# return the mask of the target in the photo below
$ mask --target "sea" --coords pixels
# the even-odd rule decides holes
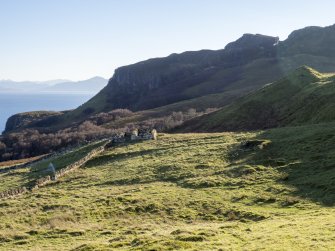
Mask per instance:
[[[66,110],[73,109],[79,106],[89,100],[95,94],[76,94],[52,93],[54,94],[47,93],[33,94],[23,93],[19,94],[5,93],[0,93],[0,133],[5,129],[5,125],[8,118],[12,115],[18,113],[30,111],[61,111]]]

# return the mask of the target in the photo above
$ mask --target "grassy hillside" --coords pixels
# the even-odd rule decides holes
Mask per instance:
[[[25,164],[30,162],[39,160],[41,158],[45,156],[43,155],[39,156],[23,159],[15,160],[13,160],[0,162],[0,170],[6,168],[15,166]]]
[[[328,122],[335,120],[335,114],[333,111],[335,108],[335,90],[334,86],[335,80],[334,75],[330,74],[322,74],[306,66],[299,68],[284,78],[278,81],[248,95],[238,100],[216,112],[187,122],[182,126],[181,130],[192,131],[215,131],[238,130],[251,130],[268,128],[281,126]]]
[[[160,135],[158,141],[149,141],[115,146],[89,162],[86,166],[35,192],[0,202],[0,248],[6,250],[262,250],[314,250],[331,249],[335,244],[335,212],[333,206],[335,201],[334,166],[335,156],[334,139],[335,135],[334,124],[322,124],[313,126],[295,127],[248,133],[232,133]]]
[[[11,189],[15,189],[23,186],[30,187],[37,179],[45,176],[50,174],[48,170],[48,166],[51,161],[54,165],[56,170],[57,171],[78,160],[82,158],[91,151],[96,148],[102,145],[105,142],[95,142],[82,147],[74,149],[68,152],[61,155],[56,155],[52,157],[40,161],[30,165],[25,168],[14,170],[8,172],[0,173],[1,186],[0,187],[0,192],[6,191]],[[12,161],[3,163],[10,163],[15,166],[16,162]],[[8,164],[6,167],[12,166]]]
[[[243,96],[258,88],[264,84],[278,79],[294,67],[299,67],[304,62],[311,62],[311,64],[318,67],[318,63],[325,65],[322,69],[335,69],[335,65],[330,64],[329,58],[321,58],[313,56],[298,56],[290,58],[282,58],[278,59],[279,64],[274,64],[273,60],[268,59],[257,60],[242,67],[240,79],[232,83],[223,83],[221,79],[230,79],[236,72],[236,70],[226,69],[219,71],[215,74],[206,82],[200,85],[185,90],[185,95],[199,95],[199,93],[206,93],[206,89],[218,90],[218,88],[221,88],[219,92],[188,99],[152,109],[136,112],[133,117],[123,121],[119,121],[118,124],[113,123],[109,125],[104,125],[107,127],[123,127],[128,123],[142,122],[150,119],[162,117],[178,111],[186,111],[191,108],[195,108],[199,111],[203,111],[208,108],[219,108],[232,103]],[[42,127],[49,126],[46,128],[54,130],[72,125],[76,122],[82,122],[88,115],[83,114],[86,106],[82,106],[77,109],[66,113],[52,119],[46,119],[39,122],[30,124],[26,127]],[[107,97],[106,92],[103,92],[90,102],[91,108],[96,111],[109,110],[104,108],[107,102]],[[259,68],[263,70],[258,72]]]

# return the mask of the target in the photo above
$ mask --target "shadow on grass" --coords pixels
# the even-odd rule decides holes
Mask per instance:
[[[253,139],[249,139],[250,147],[247,147],[245,143],[238,146],[230,152],[230,158],[232,162],[238,162],[249,165],[262,165],[270,168],[274,168],[283,174],[281,179],[276,181],[295,188],[291,195],[311,200],[319,203],[325,206],[335,206],[335,146],[334,142],[335,136],[335,131],[331,125],[314,125],[312,126],[290,127],[270,130],[262,133]],[[261,143],[253,144],[251,142],[266,142],[271,142],[264,147],[259,147]]]
[[[85,168],[90,168],[95,167],[98,165],[103,165],[114,161],[118,161],[129,158],[135,158],[141,156],[150,155],[154,156],[160,152],[158,151],[171,150],[171,146],[167,146],[169,147],[164,147],[151,149],[147,150],[135,151],[124,153],[113,154],[113,153],[107,155],[101,156],[100,155],[98,159],[94,159],[94,158],[86,163]],[[173,143],[179,143],[183,144],[179,146],[173,146],[173,150],[175,150],[179,148],[184,149],[187,147],[198,147],[202,145],[207,145],[211,144],[216,145],[216,142],[211,143],[205,142],[201,142],[197,139],[189,139],[185,140],[178,140]],[[125,143],[117,144],[109,148],[109,151],[113,151],[113,149],[121,148],[127,146],[134,145],[140,143],[137,141],[129,142]],[[218,136],[208,137],[208,136],[203,138],[203,140],[212,139],[222,139],[222,136]]]
[[[151,155],[157,153],[158,151],[170,149],[168,148],[158,148],[156,149],[144,150],[140,151],[136,151],[124,153],[112,154],[101,156],[97,159],[94,158],[89,161],[85,164],[85,168],[88,168],[97,167],[97,165],[102,165],[116,161],[120,161],[124,159],[140,157],[139,156]]]

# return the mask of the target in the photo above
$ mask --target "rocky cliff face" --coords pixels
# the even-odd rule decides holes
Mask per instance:
[[[238,40],[227,45],[224,50],[213,51],[207,50],[191,52],[187,52],[180,54],[173,54],[165,58],[152,59],[132,65],[118,68],[109,83],[112,89],[125,91],[130,94],[140,92],[144,86],[145,91],[150,91],[170,85],[196,75],[200,75],[216,67],[231,67],[242,64],[260,57],[271,56],[275,55],[275,45],[279,42],[279,37],[273,37],[256,34],[257,35],[246,34]],[[195,81],[192,85],[197,85]]]
[[[276,50],[275,46],[279,38],[260,35],[256,35],[246,34],[241,38],[234,42],[229,44],[224,50],[213,51],[207,50],[191,52],[187,52],[180,54],[173,54],[165,58],[160,58],[152,59],[135,64],[118,68],[105,89],[96,97],[83,106],[86,107],[93,106],[103,94],[107,98],[105,106],[101,109],[108,110],[118,108],[127,108],[133,110],[142,110],[170,104],[178,101],[196,97],[215,92],[220,90],[220,88],[211,89],[206,92],[193,92],[191,95],[187,90],[194,88],[198,85],[210,80],[212,76],[221,70],[227,68],[239,67],[260,58],[274,57],[276,54]]]

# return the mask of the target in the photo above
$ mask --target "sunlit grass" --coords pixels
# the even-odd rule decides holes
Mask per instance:
[[[335,213],[331,203],[335,199],[323,189],[333,190],[332,179],[335,175],[330,164],[335,159],[335,149],[331,144],[334,131],[332,124],[315,126],[280,129],[265,132],[161,135],[157,141],[148,141],[116,146],[91,160],[86,166],[35,192],[0,202],[0,248],[8,250],[191,250],[310,250],[331,249],[335,244],[334,226],[335,222]],[[326,169],[328,177],[322,176]]]

